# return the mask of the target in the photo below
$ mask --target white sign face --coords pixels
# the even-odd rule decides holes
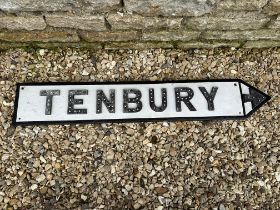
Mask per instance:
[[[15,108],[14,119],[14,124],[37,124],[97,122],[120,122],[166,120],[208,120],[212,118],[222,119],[237,118],[243,118],[250,114],[269,99],[269,96],[257,90],[251,86],[239,80],[222,80],[218,81],[191,81],[157,82],[121,83],[48,83],[18,84]]]

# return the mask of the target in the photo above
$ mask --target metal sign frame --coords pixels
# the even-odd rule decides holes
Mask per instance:
[[[16,86],[16,92],[14,109],[14,113],[12,121],[14,125],[38,125],[61,124],[78,124],[101,123],[113,123],[136,122],[147,122],[170,121],[184,121],[219,120],[235,120],[245,119],[249,117],[271,98],[270,96],[266,94],[240,79],[212,79],[210,80],[193,80],[159,81],[133,81],[111,82],[53,82],[31,83],[18,83]],[[203,82],[238,82],[239,84],[240,93],[242,94],[241,85],[242,84],[246,85],[251,90],[263,96],[263,100],[252,109],[249,113],[245,114],[245,109],[244,104],[248,99],[242,95],[241,99],[243,108],[243,116],[225,116],[195,117],[191,117],[153,118],[139,118],[121,119],[87,120],[76,120],[54,121],[38,121],[18,122],[17,120],[18,104],[20,88],[22,86],[46,86],[51,85],[55,86],[72,85],[109,85],[143,84],[154,84],[177,83],[200,83]]]

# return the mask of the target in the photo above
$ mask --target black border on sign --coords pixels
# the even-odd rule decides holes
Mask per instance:
[[[247,83],[240,79],[208,79],[204,80],[181,80],[171,81],[173,80],[165,81],[131,81],[109,82],[48,82],[36,83],[38,82],[30,83],[16,83],[16,91],[14,109],[12,124],[16,126],[19,125],[49,125],[54,124],[52,125],[67,124],[79,124],[102,123],[116,123],[147,122],[170,121],[195,121],[220,120],[224,120],[245,119],[249,117],[259,108],[264,104],[271,99],[271,97]],[[80,120],[74,121],[76,120],[66,121],[38,121],[18,122],[16,121],[17,117],[18,102],[19,96],[20,86],[31,86],[64,85],[100,85],[113,84],[117,85],[128,84],[151,84],[174,83],[197,83],[199,82],[238,82],[240,91],[241,91],[241,83],[242,83],[252,89],[256,90],[262,94],[266,97],[264,101],[257,106],[247,114],[245,114],[245,109],[243,100],[242,96],[243,116],[230,116],[196,117],[185,117],[163,118],[136,118],[126,119],[92,120]]]

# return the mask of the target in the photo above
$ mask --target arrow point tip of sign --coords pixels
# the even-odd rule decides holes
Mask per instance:
[[[252,114],[259,108],[264,104],[270,100],[271,98],[270,96],[254,87],[243,81],[240,81],[241,85],[242,100],[243,102],[244,108],[244,112],[245,116],[249,116]]]

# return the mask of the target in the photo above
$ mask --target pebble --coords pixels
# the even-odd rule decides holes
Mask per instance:
[[[170,150],[170,155],[174,157],[175,155],[176,157],[177,153],[176,149],[172,147]]]
[[[126,130],[126,133],[130,135],[134,134],[135,131],[132,129],[130,128]]]
[[[82,200],[86,201],[87,200],[87,196],[86,196],[82,194],[81,197]]]
[[[125,185],[125,189],[128,191],[130,191],[134,188],[133,187],[129,185]]]
[[[196,154],[200,154],[204,152],[205,150],[201,147],[200,147],[196,150]]]
[[[40,174],[40,175],[36,177],[36,181],[40,183],[41,182],[45,180],[45,178],[46,178],[44,174]]]
[[[46,163],[47,162],[43,156],[40,156],[40,161],[44,163]]]
[[[52,168],[52,165],[50,164],[46,164],[45,167],[45,171],[47,171]]]
[[[275,175],[276,180],[279,182],[280,182],[280,172],[276,172]]]
[[[168,190],[168,189],[164,187],[156,187],[155,190],[158,194],[163,194],[169,191]]]
[[[222,204],[219,205],[219,210],[226,210],[225,206]]]
[[[84,76],[88,76],[90,73],[85,70],[83,70],[82,75]]]
[[[231,70],[231,74],[232,74],[236,75],[237,73],[237,71],[233,70]]]
[[[59,163],[55,163],[54,168],[56,169],[60,169],[61,168],[61,164]]]
[[[108,153],[107,151],[107,159],[109,160],[113,160],[114,158],[114,151],[112,149],[109,149]]]
[[[40,55],[43,56],[45,55],[45,49],[40,49],[39,52]]]
[[[38,185],[36,184],[32,184],[30,188],[32,190],[34,190],[38,188]]]
[[[3,154],[1,159],[2,161],[6,161],[9,157],[9,154]]]

